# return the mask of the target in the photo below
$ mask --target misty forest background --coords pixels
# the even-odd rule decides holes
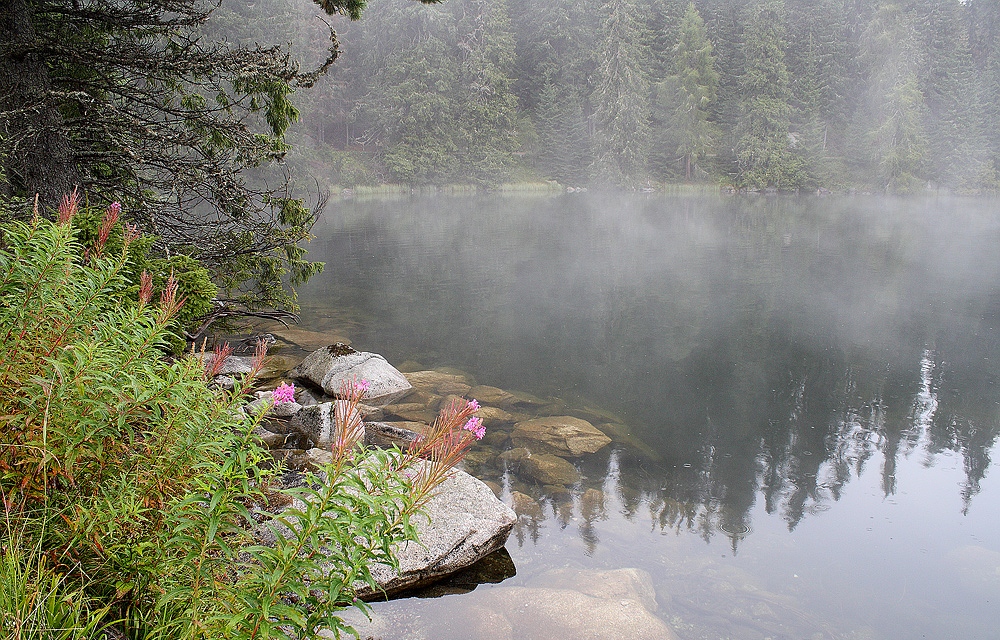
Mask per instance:
[[[750,189],[863,189],[908,193],[931,188],[970,192],[996,189],[1000,159],[1000,2],[989,0],[607,0],[452,0],[431,7],[405,0],[376,0],[358,23],[335,19],[343,54],[317,87],[295,97],[303,119],[293,131],[290,165],[298,176],[315,175],[328,187],[389,183],[413,185],[472,184],[488,187],[511,181],[553,180],[570,187],[592,184],[635,188],[681,182],[717,183]],[[324,28],[313,4],[291,0],[259,0],[255,3],[225,2],[209,26],[246,43],[287,43],[304,62],[323,56]]]

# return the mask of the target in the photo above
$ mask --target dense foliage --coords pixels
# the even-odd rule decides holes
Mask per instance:
[[[304,95],[301,144],[321,178],[345,185],[384,181],[414,184],[469,182],[488,185],[511,179],[550,178],[572,186],[596,182],[630,186],[688,180],[715,181],[747,188],[856,188],[908,193],[929,186],[971,191],[996,188],[1000,143],[1000,6],[991,0],[504,0],[455,0],[433,7],[414,7],[401,0],[388,0],[372,7],[360,23],[341,29],[345,52],[329,78],[320,81],[317,96]],[[494,163],[485,169],[470,149],[489,151]]]
[[[269,474],[258,465],[266,455],[253,433],[257,421],[240,410],[252,376],[231,393],[208,388],[213,359],[205,356],[167,360],[162,356],[176,315],[183,306],[176,280],[169,278],[155,302],[153,278],[145,271],[132,280],[131,248],[143,241],[134,227],[121,227],[115,205],[104,213],[94,242],[79,244],[83,234],[70,222],[77,214],[74,201],[67,198],[56,223],[38,217],[0,227],[0,589],[0,636],[14,638],[313,638],[322,628],[350,632],[335,613],[348,606],[364,606],[353,598],[356,583],[374,584],[368,568],[376,561],[394,566],[393,544],[416,538],[411,518],[482,431],[473,402],[448,407],[419,449],[405,455],[398,450],[366,451],[358,446],[363,430],[357,417],[362,383],[345,390],[337,408],[338,438],[331,463],[297,489],[270,489]],[[259,348],[254,366],[263,365],[264,352]],[[268,509],[288,505],[279,515]]]

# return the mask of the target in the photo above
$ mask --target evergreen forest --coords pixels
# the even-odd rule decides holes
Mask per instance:
[[[491,188],[505,182],[549,180],[573,187],[587,185],[639,189],[678,183],[716,184],[742,190],[920,192],[930,189],[972,193],[995,190],[1000,152],[1000,3],[989,0],[455,0],[427,6],[406,0],[377,0],[357,23],[336,16],[341,56],[314,89],[293,96],[303,119],[292,130],[294,170],[315,175],[323,184],[343,186],[390,183],[414,186],[460,184]],[[323,38],[302,36],[319,26],[313,5],[292,0],[261,0],[254,6],[242,5],[237,21],[250,37],[290,43],[306,59]],[[224,7],[218,19],[238,10]]]

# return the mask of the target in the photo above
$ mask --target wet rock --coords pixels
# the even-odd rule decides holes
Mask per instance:
[[[406,378],[413,387],[419,391],[444,395],[466,395],[472,387],[468,382],[468,378],[465,374],[450,373],[434,370],[425,370],[405,374]]]
[[[534,452],[545,453],[576,457],[595,452],[610,443],[612,440],[587,421],[569,416],[550,416],[520,422],[516,424],[510,437],[515,447],[525,447]]]
[[[430,392],[414,389],[402,398],[406,403],[420,404],[426,409],[436,412],[438,409],[443,399],[442,395]]]
[[[543,407],[550,402],[528,393],[517,391],[510,391],[510,398],[501,403],[502,407],[510,411],[521,410],[531,410]]]
[[[495,458],[495,454],[490,451],[482,449],[473,449],[465,454],[464,459],[466,463],[476,468],[493,461]]]
[[[364,421],[380,421],[385,419],[385,411],[381,408],[363,404],[359,404],[357,408]]]
[[[289,370],[297,364],[297,359],[288,358],[280,356],[269,356],[264,360],[264,365],[256,377],[257,380],[270,380],[283,377]]]
[[[503,492],[503,488],[499,483],[489,480],[483,480],[484,484],[486,484],[493,492],[498,498]]]
[[[531,453],[528,449],[521,447],[502,452],[499,456],[499,458],[509,463],[518,463],[522,460],[531,456]]]
[[[502,449],[509,438],[509,434],[496,428],[488,430],[482,441],[483,444],[494,449]]]
[[[304,470],[307,462],[304,449],[271,449],[269,452],[274,460],[282,465],[284,469],[292,471],[299,471]]]
[[[326,402],[302,408],[289,422],[290,428],[309,439],[319,448],[330,448],[336,436],[336,427],[334,419],[334,403]]]
[[[627,426],[619,423],[604,423],[597,425],[598,429],[609,436],[613,441],[621,444],[637,453],[648,460],[653,461],[662,461],[662,455],[639,438],[633,435]]]
[[[525,516],[532,519],[539,520],[544,519],[544,515],[541,507],[537,501],[531,497],[519,491],[515,491],[511,493],[512,507],[515,513],[519,516]]]
[[[383,448],[389,448],[397,446],[404,451],[421,436],[418,432],[391,424],[383,422],[366,422],[365,427],[365,445]]]
[[[560,457],[550,454],[537,454],[520,460],[516,473],[520,476],[534,481],[539,484],[546,485],[573,485],[580,479],[580,475],[575,466]]]
[[[358,596],[365,599],[381,598],[384,592],[389,594],[426,584],[470,565],[504,546],[516,520],[516,515],[508,506],[499,501],[489,487],[467,473],[457,471],[442,484],[424,508],[427,518],[415,518],[419,542],[409,542],[397,548],[400,570],[378,564],[371,567],[372,575],[381,590],[373,590],[366,585],[358,585]]]
[[[418,403],[400,403],[387,405],[383,409],[385,416],[399,418],[406,421],[417,422],[421,422],[429,424],[436,418],[436,413],[427,409],[425,405]]]
[[[320,387],[328,396],[338,396],[344,384],[359,380],[367,380],[370,386],[361,398],[368,404],[385,404],[409,391],[411,386],[405,377],[380,355],[366,352],[357,352],[339,343],[315,351],[289,373],[298,380],[305,380]]]
[[[501,406],[514,400],[514,396],[509,392],[496,387],[485,385],[478,385],[470,389],[468,393],[470,398],[474,398],[483,405],[488,405]]]
[[[515,419],[513,415],[502,409],[490,406],[483,406],[473,414],[482,420],[484,425],[489,429],[498,427],[505,424],[513,423]]]

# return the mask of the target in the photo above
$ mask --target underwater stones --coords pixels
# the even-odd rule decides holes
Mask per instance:
[[[342,343],[337,343],[315,351],[291,371],[290,375],[297,379],[307,381],[321,388],[325,394],[335,397],[339,395],[344,384],[366,379],[370,386],[361,397],[368,404],[386,404],[410,390],[411,386],[406,377],[391,365],[381,355],[365,352],[357,352]]]
[[[454,373],[431,370],[409,372],[404,375],[415,390],[443,395],[466,395],[472,387],[468,382],[468,376],[458,373]]]
[[[574,485],[580,478],[580,474],[574,465],[559,457],[551,454],[538,454],[520,459],[515,474],[543,485]]]
[[[516,424],[510,437],[515,447],[524,447],[534,452],[545,453],[574,457],[594,453],[611,442],[611,439],[585,420],[568,416],[548,416],[520,422]]]
[[[383,409],[385,416],[400,418],[405,421],[416,422],[421,422],[429,424],[434,421],[436,414],[424,405],[419,403],[399,403],[395,404],[386,405]]]
[[[367,585],[357,584],[359,598],[374,599],[406,589],[421,586],[472,564],[504,546],[516,520],[514,512],[496,497],[491,489],[481,481],[462,471],[456,471],[438,487],[424,508],[426,517],[414,518],[419,542],[412,541],[398,545],[395,550],[399,561],[398,572],[387,565],[376,564],[369,568],[380,589],[374,590]]]
[[[500,425],[513,423],[515,419],[513,415],[502,409],[491,406],[482,406],[476,411],[474,415],[482,420],[484,425],[488,428],[493,428]]]
[[[485,385],[478,385],[469,390],[469,396],[478,400],[481,404],[488,405],[502,406],[504,403],[508,403],[514,400],[514,396],[509,392],[496,387]]]
[[[537,501],[528,495],[518,491],[514,491],[511,495],[512,507],[515,513],[519,516],[525,516],[531,519],[540,520],[544,519],[544,514],[541,507]]]

